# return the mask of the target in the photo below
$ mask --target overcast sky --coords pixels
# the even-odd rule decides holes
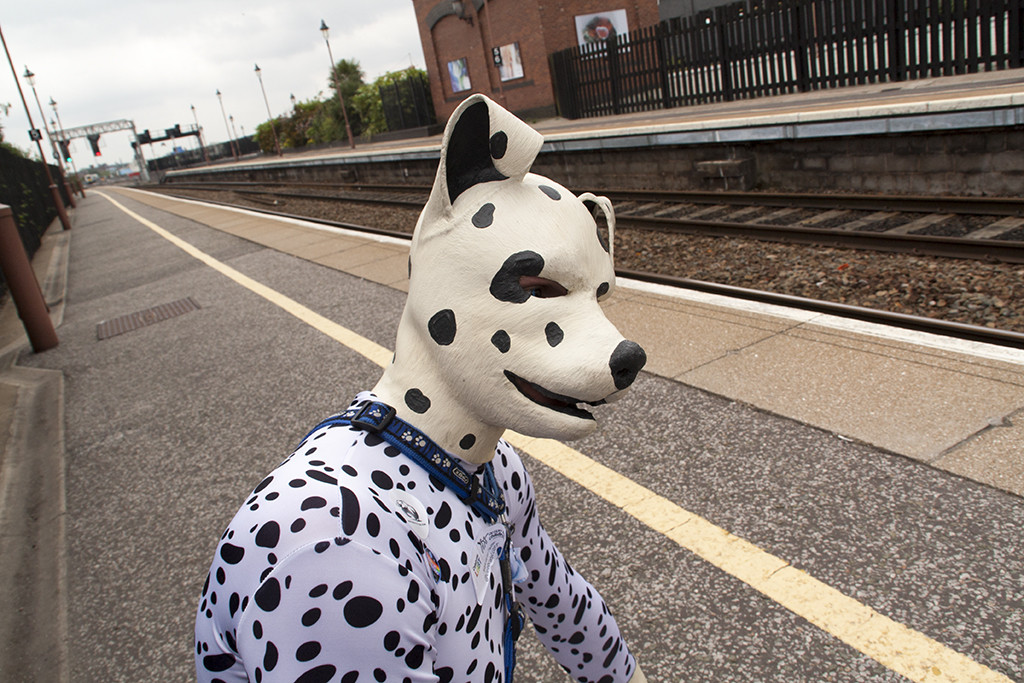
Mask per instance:
[[[2,0],[0,25],[37,128],[43,128],[32,92],[22,75],[27,65],[36,75],[36,88],[48,121],[54,116],[48,102],[53,97],[65,128],[123,119],[133,120],[139,132],[148,129],[155,135],[176,124],[194,125],[190,104],[194,106],[207,143],[229,138],[215,91],[220,88],[226,113],[233,116],[238,134],[252,134],[257,124],[269,118],[253,65],[259,64],[271,111],[276,116],[291,110],[290,94],[303,101],[329,89],[330,59],[319,29],[321,18],[330,26],[330,45],[335,59],[357,59],[369,82],[388,71],[425,66],[411,0],[173,0],[157,1],[99,0],[95,2]],[[0,116],[6,140],[23,149],[36,150],[28,135],[28,123],[6,57],[0,54],[0,104],[12,104],[8,116]],[[131,160],[130,131],[103,134],[100,143],[103,162]],[[94,162],[88,141],[83,138],[73,141],[73,158],[80,169]],[[157,144],[143,148],[148,155],[160,156],[171,149]],[[180,138],[177,143],[189,149],[196,146],[194,137]]]

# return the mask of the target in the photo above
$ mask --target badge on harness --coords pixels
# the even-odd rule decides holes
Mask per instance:
[[[483,604],[492,570],[495,561],[498,557],[499,552],[504,545],[506,531],[503,525],[498,524],[494,526],[480,538],[470,563],[471,574],[476,592],[478,604]]]

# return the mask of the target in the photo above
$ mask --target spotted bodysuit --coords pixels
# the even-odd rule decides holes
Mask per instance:
[[[311,433],[288,458],[256,487],[222,535],[200,600],[195,629],[195,661],[199,681],[311,682],[485,682],[505,680],[502,634],[505,616],[496,550],[504,539],[505,525],[490,524],[413,461],[374,434],[346,426],[330,426]],[[606,604],[596,590],[569,566],[539,522],[532,484],[517,453],[502,440],[492,463],[508,508],[508,520],[518,557],[515,590],[544,646],[577,681],[627,683],[636,665]],[[374,397],[363,392],[352,405],[359,407]]]

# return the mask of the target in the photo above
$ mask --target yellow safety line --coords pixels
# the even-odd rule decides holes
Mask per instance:
[[[760,548],[676,504],[558,441],[528,437],[508,430],[504,437],[513,445],[723,571],[756,589],[767,597],[888,668],[917,683],[998,682],[1010,683],[1011,679],[926,636],[887,617]],[[121,210],[197,259],[380,366],[390,363],[392,352],[322,316],[219,261],[99,192]]]

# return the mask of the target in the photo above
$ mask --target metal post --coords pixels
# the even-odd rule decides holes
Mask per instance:
[[[149,183],[151,178],[148,171],[148,165],[143,152],[141,143],[139,143],[134,121],[132,121],[130,130],[135,141],[136,160],[139,165],[140,171],[140,178],[144,183]]]
[[[341,88],[340,78],[338,78],[335,69],[335,64],[328,37],[329,29],[322,18],[320,29],[325,41],[328,50],[331,67],[331,75],[334,80],[339,99],[339,103],[342,110],[348,141],[351,149],[355,149],[354,141]]]
[[[56,184],[55,184],[44,154],[40,140],[41,135],[34,125],[31,114],[9,52],[2,30],[0,30],[0,42],[3,46],[29,123],[33,138],[36,143],[39,154],[48,183],[52,198],[64,230],[71,230],[71,224]]]
[[[228,120],[224,106],[221,92],[218,88],[216,91],[216,95],[219,101],[227,133],[229,137],[229,148],[233,157],[237,162],[239,155],[235,144],[235,140],[232,136],[231,129],[228,124]]]
[[[255,67],[255,72],[259,81],[268,114],[268,121],[270,124],[275,145],[275,149],[278,156],[282,156],[282,153],[275,127],[273,118],[262,79],[261,70],[257,64]]]
[[[37,353],[56,347],[59,342],[51,320],[40,288],[33,271],[17,229],[12,210],[9,206],[0,204],[0,265],[19,316],[23,323],[33,349]]]
[[[44,129],[52,150],[58,162],[58,169],[70,204],[72,208],[76,208],[77,204],[74,198],[74,193],[65,171],[63,158],[59,152],[53,136],[47,123],[45,113],[40,102],[34,80],[34,74],[26,67],[25,76],[28,80],[38,107],[41,116],[43,120]]]
[[[56,101],[51,97],[49,103],[54,112],[56,118],[57,124],[55,128],[58,134],[58,140],[64,141],[64,136],[63,132],[64,128],[59,115]],[[73,158],[69,156],[72,169],[74,175],[75,183],[78,189],[80,195],[84,200],[85,196],[84,187]],[[70,139],[66,142],[70,143]]]
[[[194,105],[190,105],[191,111],[192,111],[197,130],[197,136],[202,152],[205,163],[209,164],[209,159],[206,147],[203,140],[202,133],[202,128],[199,123]]]

